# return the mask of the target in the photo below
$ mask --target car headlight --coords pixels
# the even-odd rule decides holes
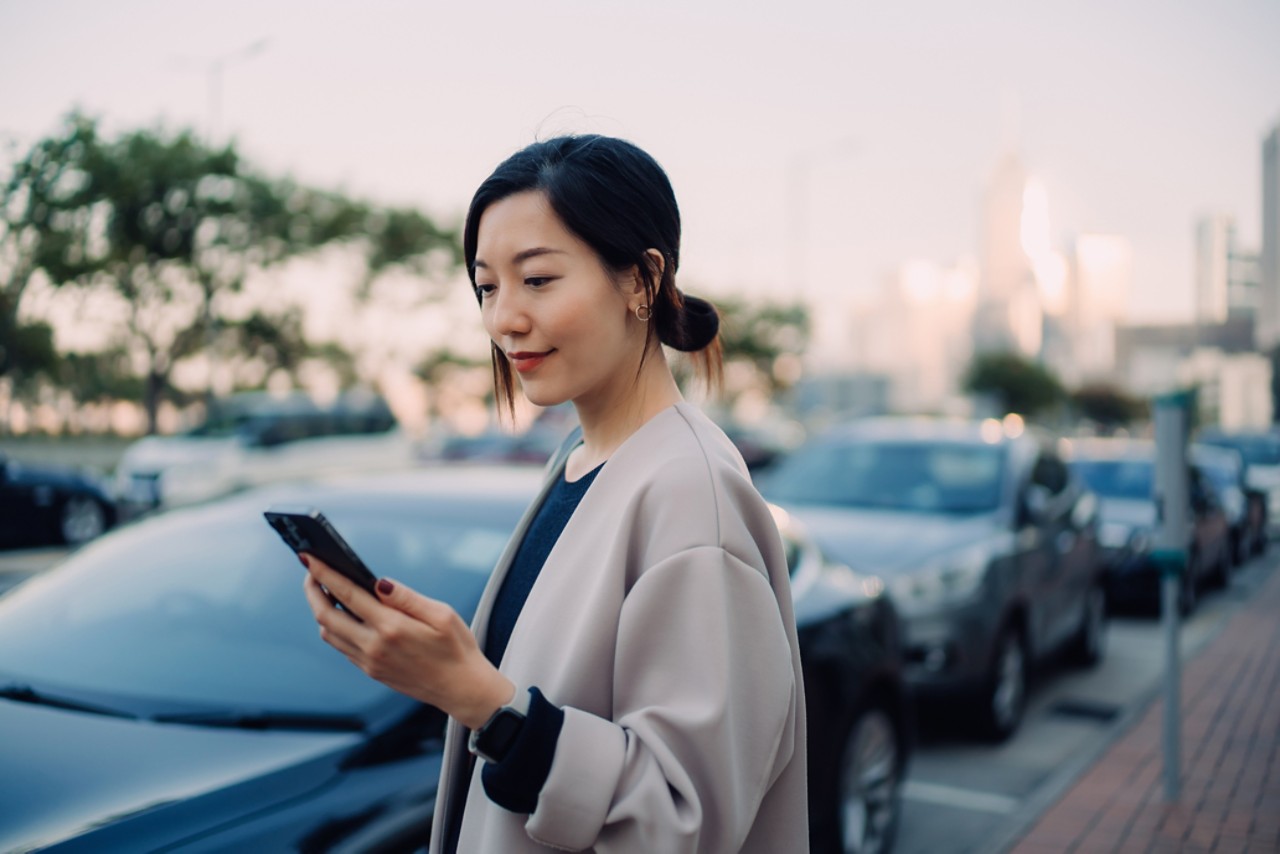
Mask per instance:
[[[1130,550],[1136,553],[1146,552],[1150,549],[1152,542],[1152,537],[1151,532],[1145,529],[1137,529],[1133,531],[1128,543]]]
[[[965,554],[950,557],[933,565],[895,579],[890,583],[890,593],[896,604],[906,613],[920,613],[937,610],[947,606],[960,603],[970,598],[979,590],[985,577],[987,562],[986,550],[976,550]]]
[[[1135,532],[1133,528],[1122,523],[1114,522],[1105,522],[1100,525],[1098,531],[1098,543],[1105,548],[1116,549],[1122,548],[1128,545]]]

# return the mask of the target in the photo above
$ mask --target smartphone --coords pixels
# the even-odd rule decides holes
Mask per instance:
[[[278,505],[270,507],[264,514],[265,518],[295,553],[308,553],[317,557],[371,594],[375,595],[376,577],[320,510],[310,506]]]

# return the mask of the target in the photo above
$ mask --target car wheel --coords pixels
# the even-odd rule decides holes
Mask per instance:
[[[1010,625],[1005,628],[998,637],[991,666],[981,698],[980,721],[985,734],[992,740],[999,742],[1008,739],[1019,726],[1025,709],[1027,688],[1027,663],[1025,641],[1016,626]]]
[[[64,542],[70,545],[80,545],[101,535],[106,530],[106,514],[100,503],[87,496],[70,496],[63,505],[59,520],[59,532]]]
[[[849,728],[841,753],[837,784],[837,798],[841,844],[840,850],[846,854],[883,854],[891,849],[899,818],[902,777],[901,735],[894,717],[881,705],[872,705],[857,715]]]
[[[1228,588],[1237,562],[1238,546],[1238,540],[1234,537],[1229,540],[1228,544],[1220,553],[1215,569],[1210,577],[1214,586],[1223,589]]]
[[[1080,626],[1072,642],[1070,650],[1072,660],[1080,666],[1089,667],[1096,666],[1105,655],[1107,615],[1106,595],[1102,587],[1095,585],[1088,592]]]

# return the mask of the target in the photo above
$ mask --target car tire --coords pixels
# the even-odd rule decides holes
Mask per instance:
[[[59,513],[59,533],[64,543],[73,546],[77,546],[87,542],[102,534],[106,530],[107,522],[106,511],[99,502],[88,496],[72,495],[64,502]]]
[[[1000,633],[994,646],[990,668],[981,692],[978,718],[981,729],[986,738],[997,743],[1007,740],[1019,728],[1026,706],[1028,674],[1029,670],[1025,638],[1016,625],[1008,624]]]
[[[1210,577],[1211,582],[1215,588],[1222,589],[1228,588],[1237,562],[1238,549],[1237,544],[1239,540],[1233,537],[1229,541],[1227,546],[1220,553],[1218,560]]]
[[[821,801],[820,811],[812,831],[812,849],[815,854],[885,854],[892,849],[900,815],[904,764],[902,723],[883,702],[874,701],[859,709],[843,729],[844,735],[833,757],[836,764],[827,766],[826,782],[818,796]]]
[[[1080,625],[1070,644],[1069,651],[1072,662],[1081,667],[1092,667],[1098,665],[1105,656],[1108,611],[1105,592],[1101,585],[1094,585],[1088,591]]]

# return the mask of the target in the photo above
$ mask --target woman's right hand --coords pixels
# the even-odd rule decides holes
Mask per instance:
[[[471,630],[452,607],[384,578],[378,582],[376,598],[313,555],[309,554],[303,557],[309,571],[303,587],[324,641],[334,647],[368,675],[399,692],[437,707],[470,729],[478,728],[514,696],[515,686],[491,664],[480,649]],[[337,608],[325,594],[325,589],[350,611]]]

